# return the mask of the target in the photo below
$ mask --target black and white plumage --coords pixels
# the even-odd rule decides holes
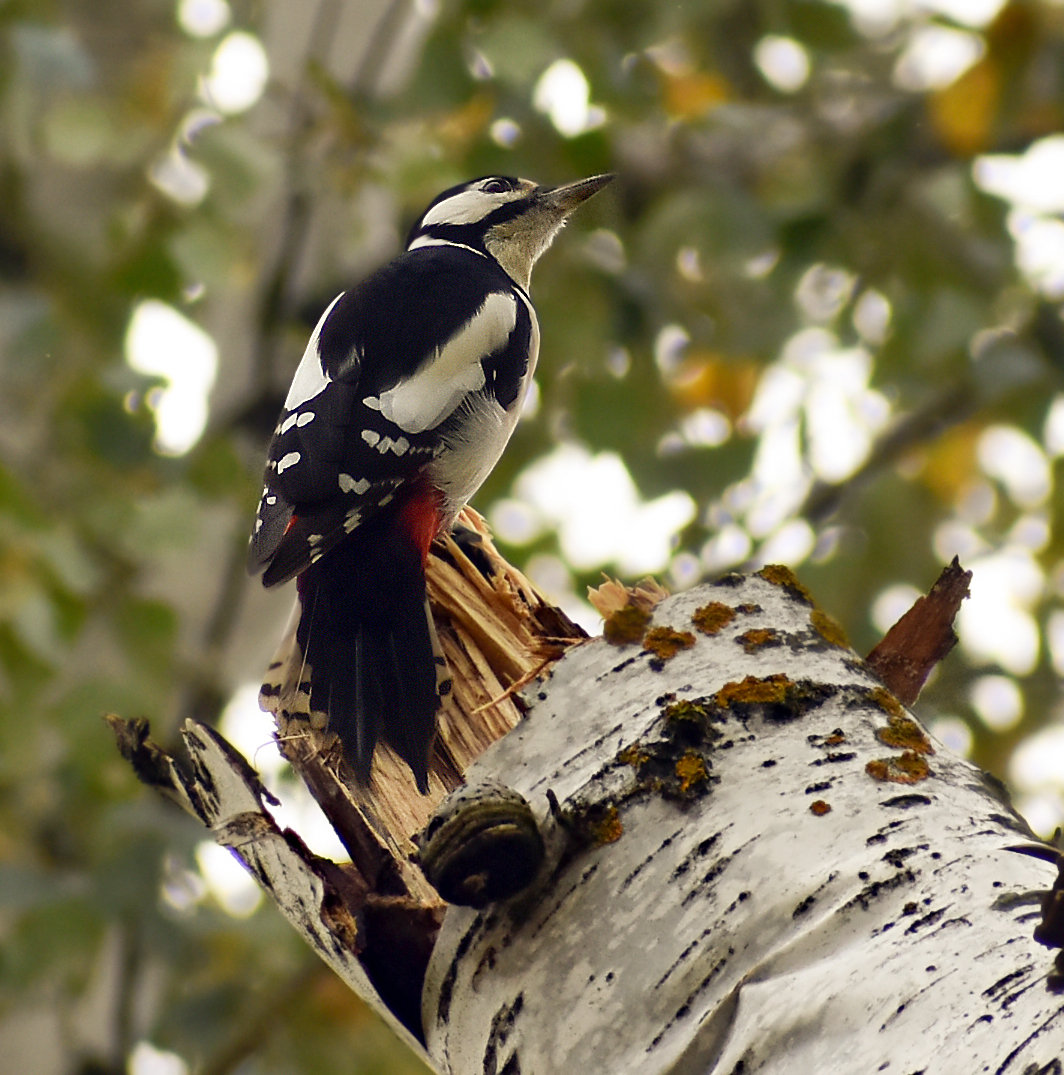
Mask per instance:
[[[531,269],[573,210],[613,178],[606,174],[554,189],[510,177],[485,177],[451,189],[438,196],[412,228],[405,252],[329,304],[313,333],[293,381],[269,450],[265,481],[249,549],[249,567],[270,587],[298,577],[298,621],[288,654],[280,655],[261,699],[270,709],[310,689],[309,707],[339,736],[345,757],[361,782],[368,782],[377,741],[385,741],[408,763],[421,790],[425,791],[440,698],[450,684],[425,595],[424,566],[432,540],[447,528],[494,467],[516,425],[538,355],[539,325],[528,292]]]

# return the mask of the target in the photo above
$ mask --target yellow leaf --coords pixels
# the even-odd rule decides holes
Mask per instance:
[[[747,410],[754,393],[761,371],[761,365],[754,360],[721,355],[710,351],[692,350],[670,378],[669,387],[678,403],[688,408],[711,407],[719,409],[734,421]]]
[[[951,504],[955,502],[959,490],[974,477],[977,467],[976,461],[977,441],[983,430],[981,426],[973,423],[966,423],[948,431],[927,448],[923,454],[922,481],[943,501]]]
[[[725,79],[716,74],[696,71],[665,77],[664,92],[665,107],[670,116],[680,119],[691,120],[700,118],[730,97],[730,88]]]
[[[942,142],[950,152],[959,157],[969,157],[987,149],[992,143],[1001,87],[1000,68],[992,57],[986,57],[968,70],[950,85],[930,95],[928,105],[932,122]]]

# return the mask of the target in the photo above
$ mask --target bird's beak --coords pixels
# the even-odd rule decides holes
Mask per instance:
[[[540,201],[563,220],[577,207],[604,187],[616,177],[612,172],[588,178],[565,185],[545,190],[540,194]]]
[[[518,284],[527,291],[532,268],[537,260],[550,245],[554,237],[574,210],[614,178],[613,174],[603,174],[555,188],[541,188],[526,180],[527,201],[522,200],[523,209],[514,217],[500,222],[488,230],[485,237],[486,250]]]

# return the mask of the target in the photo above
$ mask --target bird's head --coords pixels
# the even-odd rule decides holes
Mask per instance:
[[[527,290],[532,269],[536,261],[548,247],[573,210],[612,180],[613,174],[603,174],[558,187],[545,187],[528,180],[501,176],[482,177],[449,189],[438,196],[412,227],[406,249],[436,244],[455,243],[471,247],[494,258],[514,281]]]

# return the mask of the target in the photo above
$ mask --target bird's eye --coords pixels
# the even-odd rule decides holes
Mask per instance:
[[[510,183],[503,179],[491,179],[483,184],[482,191],[488,193],[502,193],[507,192],[512,189]]]

